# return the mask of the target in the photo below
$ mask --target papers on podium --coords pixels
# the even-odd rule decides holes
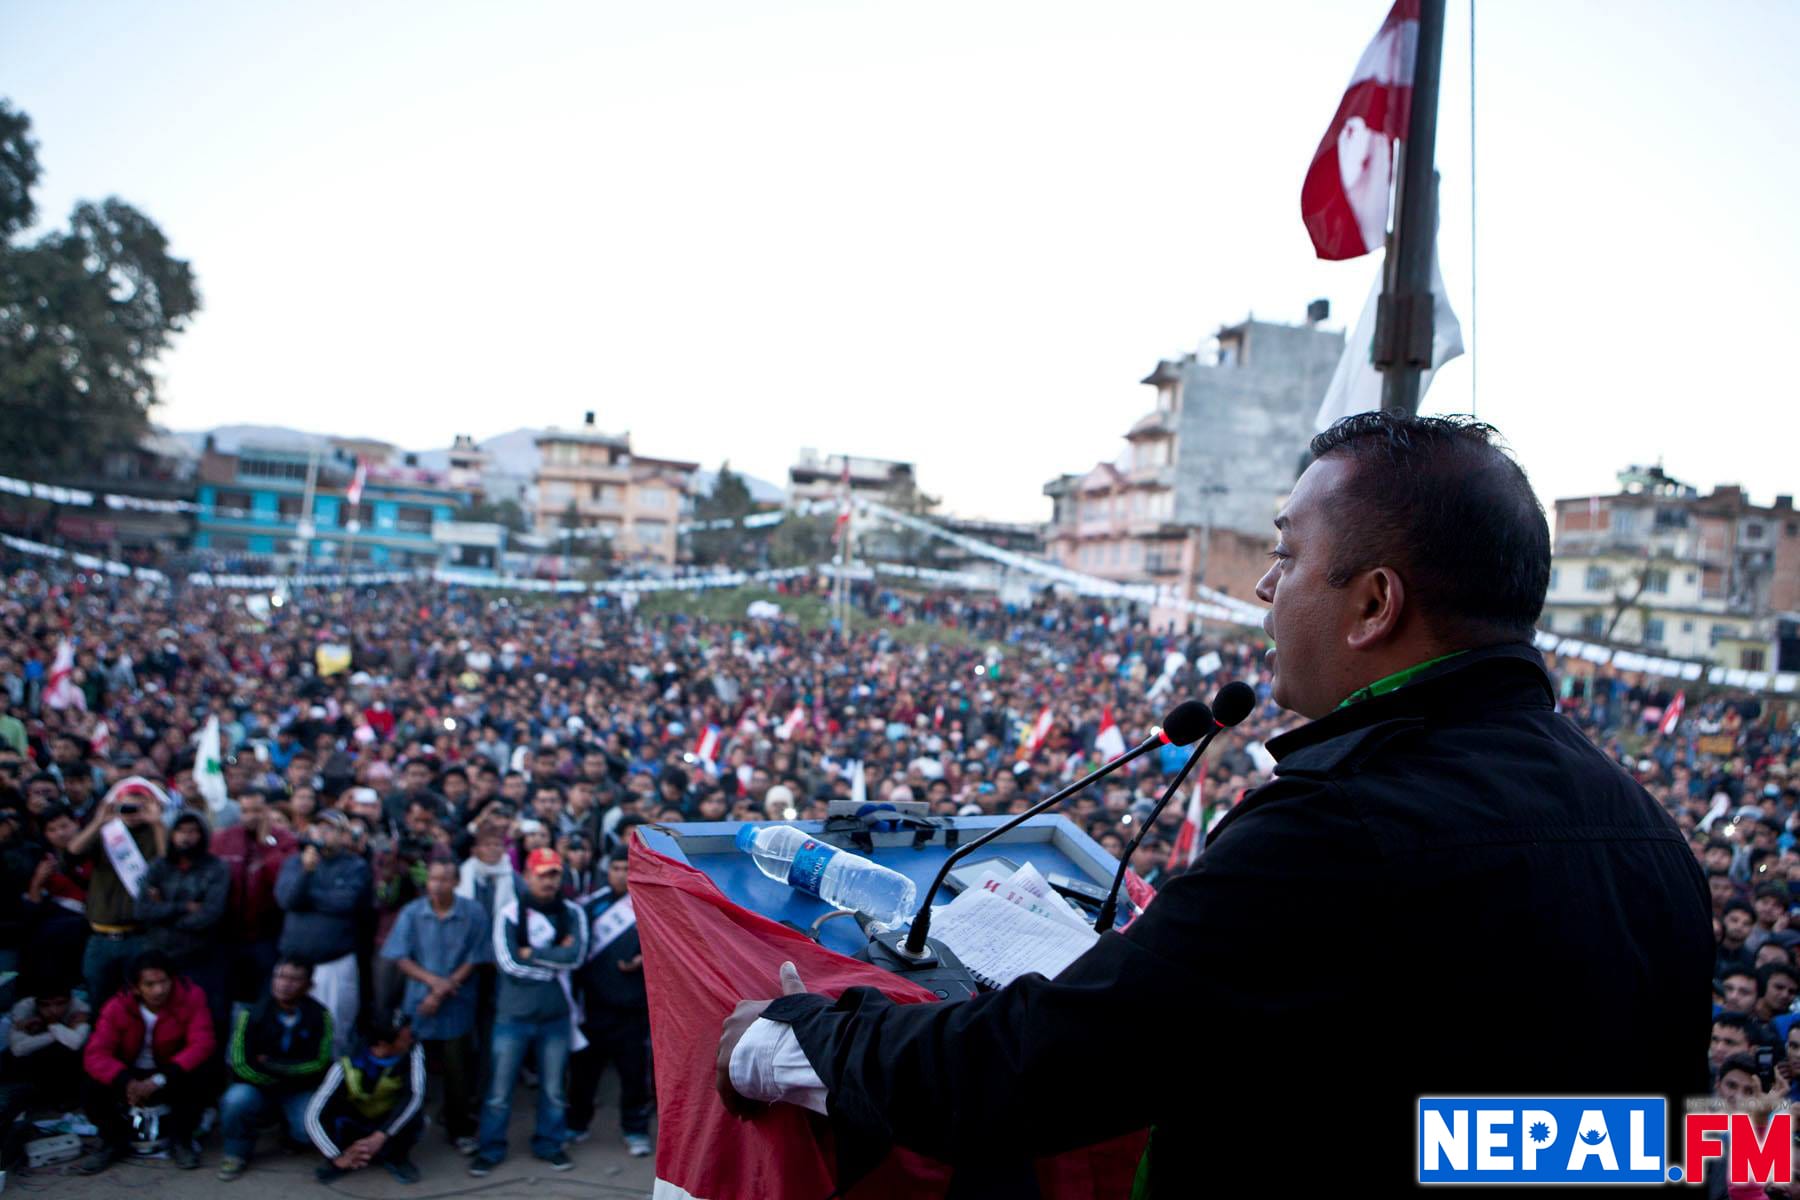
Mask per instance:
[[[933,910],[932,933],[949,947],[979,982],[990,987],[1001,987],[1021,975],[1034,972],[1052,978],[1098,941],[1098,935],[1052,890],[1039,872],[1028,863],[1008,878],[993,870],[976,886],[966,890],[950,904]]]

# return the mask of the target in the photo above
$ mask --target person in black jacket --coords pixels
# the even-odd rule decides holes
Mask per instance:
[[[1275,523],[1280,538],[1257,595],[1270,605],[1274,701],[1311,721],[1269,742],[1276,776],[1250,794],[1211,832],[1196,868],[1172,880],[1125,934],[1109,934],[1052,981],[1033,974],[962,1003],[895,1005],[869,989],[741,1003],[726,1023],[718,1052],[718,1087],[729,1105],[824,1093],[842,1176],[855,1175],[894,1142],[955,1165],[952,1195],[1035,1195],[1030,1159],[1151,1128],[1136,1195],[1254,1195],[1294,1184],[1295,1150],[1334,1176],[1386,1195],[1415,1179],[1417,1096],[1704,1094],[1713,955],[1708,893],[1696,862],[1670,816],[1556,710],[1554,690],[1531,640],[1547,587],[1550,552],[1546,520],[1521,470],[1476,422],[1380,412],[1350,416],[1313,440],[1313,459]],[[1191,1013],[1189,1034],[1167,1046],[1159,1071],[1127,1081],[1114,1059],[1091,1052],[1093,1031],[1144,1028],[1166,1019],[1172,1003]],[[777,1077],[772,1063],[797,1040],[815,1078]],[[1340,1101],[1308,1110],[1293,1103],[1327,1069]],[[1289,939],[1297,929],[1317,930],[1309,955],[1293,956]],[[1602,1018],[1574,1018],[1571,996]],[[1045,1096],[1096,1101],[1046,1107]]]
[[[271,1110],[282,1114],[290,1141],[303,1144],[307,1139],[306,1110],[331,1061],[334,1036],[332,1015],[307,993],[312,984],[313,968],[309,963],[283,957],[272,970],[269,993],[252,1008],[239,1008],[226,1051],[226,1063],[233,1079],[219,1102],[225,1148],[218,1176],[227,1182],[241,1176],[247,1167],[260,1122]]]
[[[609,1063],[616,1067],[620,1078],[621,1131],[628,1153],[638,1158],[652,1153],[648,1124],[651,1115],[648,1006],[642,955],[627,879],[627,850],[618,850],[607,861],[607,885],[584,906],[590,925],[588,958],[576,974],[576,985],[583,998],[584,1016],[583,1031],[590,1044],[571,1058],[568,1126],[576,1142],[586,1140],[594,1113],[599,1081]]]
[[[149,864],[136,900],[136,913],[144,931],[144,946],[169,954],[179,973],[184,974],[205,993],[216,1031],[227,1028],[228,1000],[226,946],[221,938],[230,888],[230,868],[209,851],[210,830],[200,813],[184,809],[170,828],[166,855]]]

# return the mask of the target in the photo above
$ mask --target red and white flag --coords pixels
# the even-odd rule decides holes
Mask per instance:
[[[1658,726],[1659,732],[1664,736],[1672,735],[1676,728],[1685,710],[1685,691],[1681,691],[1667,708]]]
[[[1046,705],[1038,716],[1028,736],[1024,749],[1025,756],[1035,755],[1042,747],[1048,738],[1053,723],[1052,710]]]
[[[709,773],[715,772],[722,733],[717,725],[708,724],[699,735],[693,749],[693,754],[705,767]]]
[[[844,458],[841,480],[841,491],[840,508],[834,525],[833,538],[834,543],[840,542],[844,537],[848,529],[852,512],[852,497],[850,467],[848,454]]]
[[[1307,172],[1302,190],[1302,217],[1320,259],[1346,260],[1366,254],[1385,244],[1389,217],[1394,142],[1405,140],[1408,131],[1419,26],[1419,0],[1397,0],[1377,34],[1363,54]]]
[[[1169,868],[1171,872],[1191,866],[1198,858],[1205,842],[1203,784],[1204,778],[1202,773],[1196,772],[1193,787],[1185,809],[1184,820],[1169,859]]]
[[[782,721],[777,729],[777,736],[782,740],[790,740],[794,734],[805,721],[807,715],[805,707],[797,703],[786,718]]]
[[[74,656],[72,642],[64,637],[59,643],[48,677],[48,686],[44,697],[45,701],[51,708],[59,711],[73,708],[86,711],[85,696],[73,681]]]
[[[349,505],[354,507],[360,504],[363,491],[366,481],[366,466],[363,460],[358,456],[353,476],[346,491],[346,500]]]
[[[108,723],[103,720],[98,720],[94,725],[89,734],[90,751],[95,754],[104,754],[111,741],[111,732]]]
[[[1103,714],[1099,730],[1094,743],[1094,750],[1101,756],[1103,761],[1109,762],[1125,753],[1126,746],[1122,733],[1116,724],[1110,706],[1103,708]]]

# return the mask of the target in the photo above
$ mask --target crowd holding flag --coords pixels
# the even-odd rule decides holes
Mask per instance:
[[[73,643],[67,638],[63,638],[58,645],[49,674],[49,682],[44,701],[52,708],[59,711],[71,708],[86,711],[86,698],[73,679],[74,659]]]

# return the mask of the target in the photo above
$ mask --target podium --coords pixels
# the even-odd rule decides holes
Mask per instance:
[[[748,854],[735,847],[735,835],[746,822],[713,822],[639,826],[638,833],[647,847],[703,872],[735,904],[808,933],[821,917],[836,911],[832,906],[764,875]],[[870,831],[868,847],[856,844],[848,833],[826,830],[829,821],[783,821],[820,841],[871,859],[912,879],[918,888],[917,903],[926,904],[925,891],[953,849],[1010,820],[1010,816],[937,817],[931,830]],[[965,867],[1001,855],[1020,865],[1030,864],[1044,875],[1063,874],[1109,888],[1117,869],[1117,860],[1070,820],[1057,814],[1034,817],[962,860]],[[826,920],[818,929],[817,940],[823,947],[854,957],[869,941],[853,919]],[[953,897],[948,885],[938,894],[939,905]]]

